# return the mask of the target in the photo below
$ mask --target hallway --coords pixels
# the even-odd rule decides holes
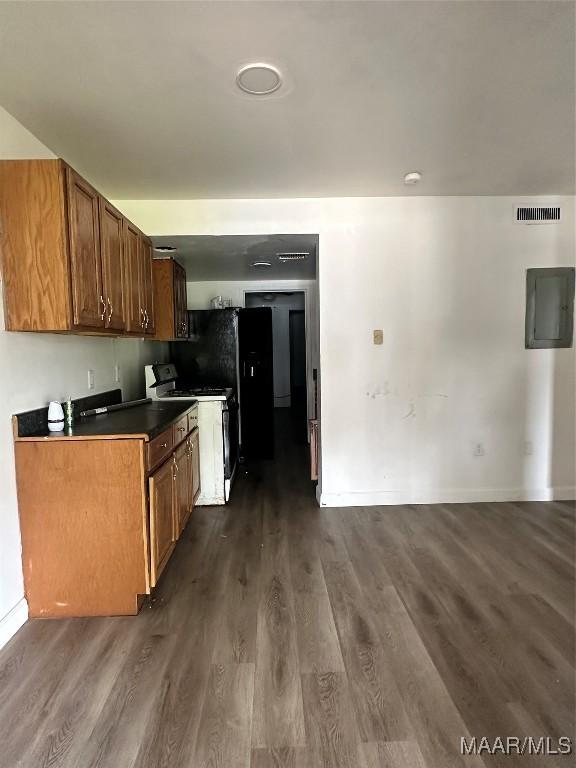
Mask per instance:
[[[0,654],[0,765],[10,768],[160,768],[378,768],[449,768],[457,766],[568,766],[571,758],[460,757],[462,736],[559,736],[572,734],[574,653],[573,617],[574,505],[567,503],[488,504],[332,509],[317,509],[304,448],[282,440],[281,432],[275,460],[240,474],[229,507],[196,509],[155,595],[136,618],[30,621]]]

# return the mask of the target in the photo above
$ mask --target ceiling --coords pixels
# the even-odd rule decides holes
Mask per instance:
[[[318,235],[298,235],[211,236],[157,236],[152,238],[154,246],[174,246],[177,250],[173,255],[186,270],[188,280],[199,281],[232,281],[267,280],[276,282],[286,280],[310,280],[316,278],[316,260]],[[286,252],[307,252],[311,254],[303,261],[280,262],[276,254]],[[250,266],[256,261],[270,261],[272,266],[259,268]]]
[[[574,2],[535,1],[337,2],[209,2],[0,2],[0,103],[58,155],[62,155],[111,199],[243,198],[392,195],[531,194],[574,193]],[[285,86],[270,97],[247,96],[235,87],[236,71],[250,61],[271,61],[285,74]],[[405,172],[421,170],[423,181],[411,189],[402,184]]]

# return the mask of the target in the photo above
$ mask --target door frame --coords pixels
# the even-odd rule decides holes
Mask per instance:
[[[313,383],[311,379],[312,369],[311,361],[312,353],[309,323],[310,301],[310,290],[307,286],[295,288],[277,287],[273,287],[276,285],[283,285],[270,281],[270,285],[263,286],[261,283],[252,288],[243,288],[242,308],[246,308],[246,295],[256,293],[287,293],[289,294],[300,293],[304,294],[304,308],[305,330],[306,352],[306,401],[307,422],[313,417],[310,410],[313,401],[313,394],[310,390],[310,384],[313,390]],[[308,442],[311,436],[308,433]]]

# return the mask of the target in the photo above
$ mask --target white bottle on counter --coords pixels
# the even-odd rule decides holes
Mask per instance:
[[[56,401],[50,401],[48,408],[48,430],[54,432],[61,432],[64,428],[64,414],[61,403]]]

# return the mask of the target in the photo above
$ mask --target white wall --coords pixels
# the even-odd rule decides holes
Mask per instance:
[[[516,225],[513,220],[514,199],[506,197],[414,197],[305,200],[134,201],[118,203],[135,222],[152,234],[319,233],[320,352],[321,374],[322,503],[330,505],[565,497],[574,495],[574,360],[574,350],[524,350],[525,271],[527,267],[574,265],[574,198],[530,198],[530,204],[563,205],[561,224],[536,226]],[[384,345],[372,345],[372,329],[383,328]],[[474,446],[481,441],[485,455],[474,456]],[[525,455],[525,442],[533,443],[533,455]]]
[[[305,308],[307,326],[306,331],[306,354],[308,402],[308,413],[312,419],[314,406],[312,370],[319,367],[317,287],[316,280],[261,281],[191,281],[187,283],[188,309],[208,309],[212,298],[220,295],[226,298],[231,298],[234,306],[245,306],[245,296],[246,292],[302,291],[304,295],[304,305],[294,297],[295,302],[275,302],[273,306],[274,384],[275,407],[290,407],[290,377],[288,308]]]
[[[166,345],[129,339],[113,339],[33,333],[10,333],[5,331],[3,312],[0,308],[0,590],[0,648],[27,618],[27,606],[24,597],[11,420],[11,414],[44,406],[50,399],[63,399],[71,394],[73,398],[88,394],[87,370],[95,370],[95,391],[103,391],[121,386],[126,400],[144,395],[143,366],[155,359],[165,360]],[[0,159],[37,158],[52,158],[53,154],[4,111],[0,109]],[[117,362],[120,366],[121,380],[119,384],[114,381],[114,367]]]

